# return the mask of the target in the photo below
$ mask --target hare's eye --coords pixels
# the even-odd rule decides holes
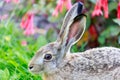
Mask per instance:
[[[44,59],[47,60],[51,60],[52,58],[52,54],[45,54]]]

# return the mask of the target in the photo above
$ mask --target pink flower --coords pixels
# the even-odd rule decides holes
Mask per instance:
[[[19,4],[19,0],[5,0],[6,3],[12,2],[17,4],[18,2]]]
[[[95,6],[94,11],[92,13],[92,17],[97,16],[98,16],[102,15],[101,4],[101,2],[97,0],[97,2]]]
[[[8,3],[12,0],[5,0],[6,3]]]
[[[23,46],[27,46],[27,41],[23,40],[21,42],[22,47]]]
[[[120,19],[120,2],[118,3],[117,12],[117,18]]]
[[[92,13],[92,17],[97,16],[103,15],[102,14],[102,7],[104,12],[104,17],[107,18],[109,17],[108,6],[108,0],[97,0],[97,2],[95,6],[94,11]]]
[[[13,2],[17,4],[18,2],[19,4],[19,0],[13,0]]]
[[[0,15],[0,20],[4,20],[8,18],[8,16],[9,15],[5,14],[1,16]]]
[[[58,13],[61,12],[62,12],[64,5],[67,9],[68,10],[72,7],[71,0],[59,0],[55,9],[52,15],[54,16],[58,16]]]
[[[59,0],[57,5],[52,15],[54,16],[58,16],[58,12],[60,9],[60,12],[62,12],[63,0]]]
[[[27,13],[26,15],[25,13],[25,17],[24,15],[20,24],[21,28],[25,30],[24,33],[27,37],[28,36],[34,34],[34,28],[33,19],[34,17],[33,13]]]
[[[68,11],[72,6],[71,0],[63,0],[65,1],[65,5]]]

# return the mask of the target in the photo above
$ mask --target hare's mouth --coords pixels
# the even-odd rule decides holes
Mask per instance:
[[[31,73],[36,74],[41,74],[45,72],[41,69],[37,69],[39,70],[34,70],[30,71]]]
[[[30,71],[34,74],[43,74],[43,71]]]
[[[39,66],[34,66],[33,68],[29,69],[30,72],[34,74],[40,74],[44,72],[44,68]]]

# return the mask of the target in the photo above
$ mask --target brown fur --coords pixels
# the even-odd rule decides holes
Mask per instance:
[[[86,17],[80,14],[83,12],[78,13],[80,9],[77,8],[83,8],[80,6],[84,6],[79,2],[74,5],[73,6],[71,10],[69,11],[68,12],[64,19],[62,28],[60,32],[60,34],[58,38],[55,42],[50,43],[43,47],[39,50],[38,51],[32,59],[29,64],[29,70],[33,73],[40,74],[41,72],[43,79],[44,80],[120,80],[120,49],[111,47],[107,47],[97,48],[91,49],[84,52],[74,53],[70,53],[70,50],[69,50],[73,44],[77,42],[82,36],[84,32],[85,28],[86,21]],[[52,56],[50,60],[46,60],[45,57],[45,55],[49,55],[48,54]],[[76,19],[78,20],[75,20]]]
[[[120,80],[120,71],[119,73],[120,69],[120,49],[115,48],[111,47],[104,47],[102,48],[97,48],[89,50],[83,53],[77,53],[77,54],[75,53],[66,55],[66,58],[64,59],[56,72],[52,74],[47,74],[49,75],[45,74],[44,77],[45,78],[47,78],[42,80]]]

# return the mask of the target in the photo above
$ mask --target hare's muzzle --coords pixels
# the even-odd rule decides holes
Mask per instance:
[[[36,74],[42,72],[43,71],[43,67],[41,65],[35,64],[30,64],[28,67],[29,71]]]
[[[29,68],[29,70],[32,70],[34,66],[32,65],[30,65]]]
[[[35,71],[35,67],[37,67],[33,64],[30,64],[28,67],[29,71],[34,72]]]

